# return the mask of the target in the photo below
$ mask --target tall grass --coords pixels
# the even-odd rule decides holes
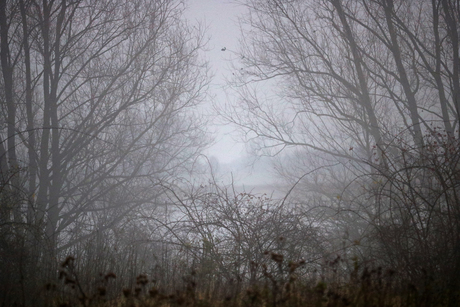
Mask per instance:
[[[255,306],[289,307],[300,306],[323,307],[330,306],[383,307],[456,306],[460,306],[460,302],[456,298],[459,294],[437,287],[437,282],[428,276],[416,286],[401,279],[396,271],[390,269],[362,267],[355,261],[353,271],[344,279],[336,278],[337,268],[340,264],[340,257],[327,263],[327,268],[333,275],[321,276],[314,280],[302,277],[299,269],[307,264],[303,261],[287,261],[282,254],[266,252],[271,262],[260,266],[262,274],[258,281],[246,285],[243,291],[231,295],[209,296],[201,292],[197,279],[197,272],[193,270],[182,279],[182,283],[174,290],[160,288],[158,281],[150,278],[144,274],[138,276],[132,288],[117,289],[114,285],[116,274],[111,272],[97,276],[93,287],[81,284],[75,269],[75,258],[69,257],[60,265],[58,281],[46,284],[41,293],[41,297],[36,300],[37,306],[61,307],[68,306],[130,306],[146,307],[189,306],[232,306],[236,307]]]

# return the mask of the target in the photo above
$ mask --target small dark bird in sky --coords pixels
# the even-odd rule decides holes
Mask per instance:
[[[226,47],[224,47],[220,50],[222,51],[226,51]]]

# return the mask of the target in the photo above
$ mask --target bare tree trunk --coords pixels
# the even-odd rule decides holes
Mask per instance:
[[[19,183],[19,167],[16,154],[16,133],[15,129],[16,125],[16,105],[14,100],[13,79],[13,65],[10,53],[9,44],[9,26],[7,22],[6,7],[6,0],[0,0],[0,32],[1,48],[0,53],[2,72],[4,83],[5,102],[7,111],[7,137],[6,141],[7,145],[7,157],[9,166],[8,171],[9,180],[8,188],[10,196],[8,201],[11,202],[7,205],[13,210],[14,220],[15,222],[20,223],[21,219],[20,213],[19,194],[20,190]]]
[[[385,13],[386,21],[391,39],[391,45],[389,48],[393,55],[399,75],[399,81],[403,88],[406,97],[411,120],[413,125],[410,127],[414,132],[413,138],[417,148],[423,148],[424,144],[420,120],[420,116],[418,112],[417,102],[413,91],[412,91],[406,70],[402,62],[401,52],[398,41],[397,36],[392,17],[394,13],[394,9],[393,0],[385,0],[383,5]]]
[[[358,46],[354,38],[354,35],[348,22],[342,6],[341,0],[331,0],[331,2],[337,10],[341,22],[345,33],[345,39],[347,40],[352,53],[354,67],[356,71],[361,92],[361,104],[364,108],[369,121],[369,130],[377,146],[377,149],[379,153],[379,163],[386,168],[386,159],[383,152],[384,146],[383,139],[381,133],[381,129],[379,126],[374,110],[374,106],[372,105],[372,101],[367,83],[368,81],[363,71],[362,62],[362,58],[359,52]]]
[[[53,56],[54,72],[51,74],[51,60],[49,59],[51,83],[50,88],[49,102],[51,125],[51,182],[49,194],[49,199],[48,218],[45,232],[50,241],[52,247],[57,249],[57,227],[61,205],[59,202],[63,183],[61,176],[62,167],[61,164],[60,141],[60,131],[58,115],[57,93],[59,82],[59,77],[61,73],[61,54],[60,49],[62,30],[62,26],[66,12],[67,5],[66,0],[62,0],[61,3],[60,12],[57,18],[57,22],[54,35],[55,39]]]
[[[454,105],[456,111],[457,121],[460,122],[460,68],[459,47],[458,19],[460,16],[455,16],[456,8],[457,5],[457,14],[459,9],[459,5],[457,2],[456,6],[451,0],[441,0],[442,5],[444,12],[444,17],[447,27],[447,32],[452,44],[452,59],[453,63],[452,72],[451,79],[452,77],[452,96]],[[460,139],[460,129],[458,129],[458,136]]]
[[[24,0],[19,1],[20,6],[23,35],[24,61],[25,67],[25,100],[27,119],[27,134],[28,136],[27,141],[29,165],[28,166],[28,185],[27,196],[28,200],[27,223],[31,225],[35,225],[35,200],[37,173],[37,163],[36,140],[32,100],[32,87],[31,66],[30,53],[28,20]]]
[[[445,127],[447,132],[454,137],[454,133],[449,114],[448,107],[448,101],[446,97],[444,86],[441,76],[441,66],[442,62],[441,55],[441,42],[439,34],[439,8],[437,4],[438,0],[432,0],[433,31],[434,35],[435,55],[435,69],[432,73],[433,78],[436,80],[437,88],[439,95],[441,109]],[[457,115],[457,120],[460,119]]]

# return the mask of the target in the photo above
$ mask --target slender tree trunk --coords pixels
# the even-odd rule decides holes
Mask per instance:
[[[460,122],[460,78],[459,71],[460,67],[459,50],[459,45],[458,20],[456,19],[454,14],[455,10],[455,4],[448,0],[442,0],[442,5],[444,12],[444,16],[447,27],[447,32],[452,44],[452,59],[453,63],[452,72],[452,95],[455,108],[456,112],[456,118],[457,122]],[[460,138],[460,128],[457,136]]]
[[[51,217],[49,212],[50,204],[49,193],[51,189],[50,170],[48,166],[50,157],[49,148],[51,129],[51,99],[50,90],[52,77],[50,41],[51,6],[47,0],[43,0],[42,7],[43,13],[39,16],[43,18],[39,20],[41,27],[41,31],[43,42],[43,48],[42,52],[43,60],[43,100],[44,98],[42,132],[40,148],[39,173],[39,186],[37,200],[37,217],[36,219],[39,230],[45,228],[43,239],[41,243],[42,254],[45,270],[51,272],[55,269],[53,262],[55,257],[54,252],[54,247],[53,238],[48,236],[46,229]],[[37,5],[39,9],[41,8]]]
[[[36,140],[33,109],[32,104],[32,92],[31,69],[29,37],[29,31],[27,23],[27,15],[24,0],[19,0],[23,33],[24,65],[25,63],[25,101],[27,120],[27,132],[28,136],[27,140],[28,154],[28,185],[27,196],[28,200],[27,223],[31,225],[35,224],[34,213],[34,204],[35,200],[37,168]]]
[[[440,103],[442,115],[446,131],[448,132],[450,136],[454,136],[454,132],[451,123],[451,121],[448,110],[448,101],[445,94],[444,85],[441,76],[441,65],[442,61],[441,56],[441,42],[439,34],[439,9],[437,4],[438,0],[432,0],[433,22],[433,26],[435,53],[435,57],[436,65],[435,70],[432,74],[436,82]]]
[[[361,92],[361,104],[364,108],[369,121],[369,130],[376,143],[379,159],[379,163],[386,168],[386,160],[383,151],[383,140],[377,118],[373,108],[366,77],[365,76],[362,66],[362,58],[359,52],[358,47],[344,12],[342,5],[341,0],[331,0],[331,2],[336,9],[343,27],[345,36],[353,56],[353,64],[356,71]]]
[[[66,10],[66,0],[61,0],[61,9],[59,14],[55,32],[54,54],[54,71],[51,86],[51,91],[49,96],[51,127],[51,172],[51,182],[49,194],[49,198],[48,219],[46,229],[47,238],[50,238],[53,249],[57,248],[57,233],[56,233],[59,216],[60,208],[59,198],[61,193],[62,185],[61,170],[62,172],[60,149],[60,134],[58,114],[57,94],[61,64],[61,56],[60,49],[62,26]]]
[[[7,22],[6,9],[6,0],[0,0],[0,32],[1,48],[0,53],[2,72],[2,76],[4,81],[5,99],[7,114],[7,137],[6,141],[7,145],[7,156],[9,167],[9,172],[7,173],[9,192],[10,196],[8,200],[8,206],[13,210],[15,222],[19,223],[21,221],[19,199],[19,168],[16,153],[16,133],[15,129],[16,123],[16,107],[14,99],[13,80],[13,69],[9,46],[9,36],[8,38],[9,27]]]
[[[393,22],[392,17],[394,13],[394,7],[393,0],[385,0],[384,5],[385,17],[390,36],[391,42],[390,50],[393,55],[399,75],[399,80],[398,80],[403,88],[408,104],[408,109],[412,123],[412,129],[414,134],[413,138],[417,148],[423,148],[424,143],[423,138],[417,104],[414,92],[412,91],[406,70],[402,62],[401,51],[399,45],[395,28]]]

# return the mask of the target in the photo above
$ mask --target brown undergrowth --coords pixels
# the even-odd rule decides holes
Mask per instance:
[[[321,276],[315,281],[305,279],[299,273],[300,269],[306,265],[305,261],[286,261],[282,254],[266,252],[269,263],[260,265],[255,263],[250,264],[260,269],[261,278],[237,294],[215,298],[207,298],[200,292],[196,279],[196,273],[193,269],[189,275],[184,277],[181,289],[169,292],[157,286],[157,282],[144,274],[138,275],[132,288],[123,288],[120,293],[116,293],[111,285],[117,277],[115,273],[99,274],[97,285],[92,289],[88,289],[80,283],[75,268],[75,259],[69,256],[60,266],[58,282],[47,284],[42,292],[44,297],[36,303],[43,306],[52,307],[77,306],[115,307],[168,307],[181,306],[204,307],[208,306],[255,307],[294,307],[298,306],[317,307],[339,306],[376,307],[460,306],[460,302],[456,298],[458,293],[450,293],[436,287],[436,282],[428,277],[418,285],[406,282],[399,277],[397,272],[390,269],[362,267],[355,261],[353,270],[345,280],[340,281],[336,278]],[[330,272],[335,274],[341,262],[340,256],[326,264]]]

